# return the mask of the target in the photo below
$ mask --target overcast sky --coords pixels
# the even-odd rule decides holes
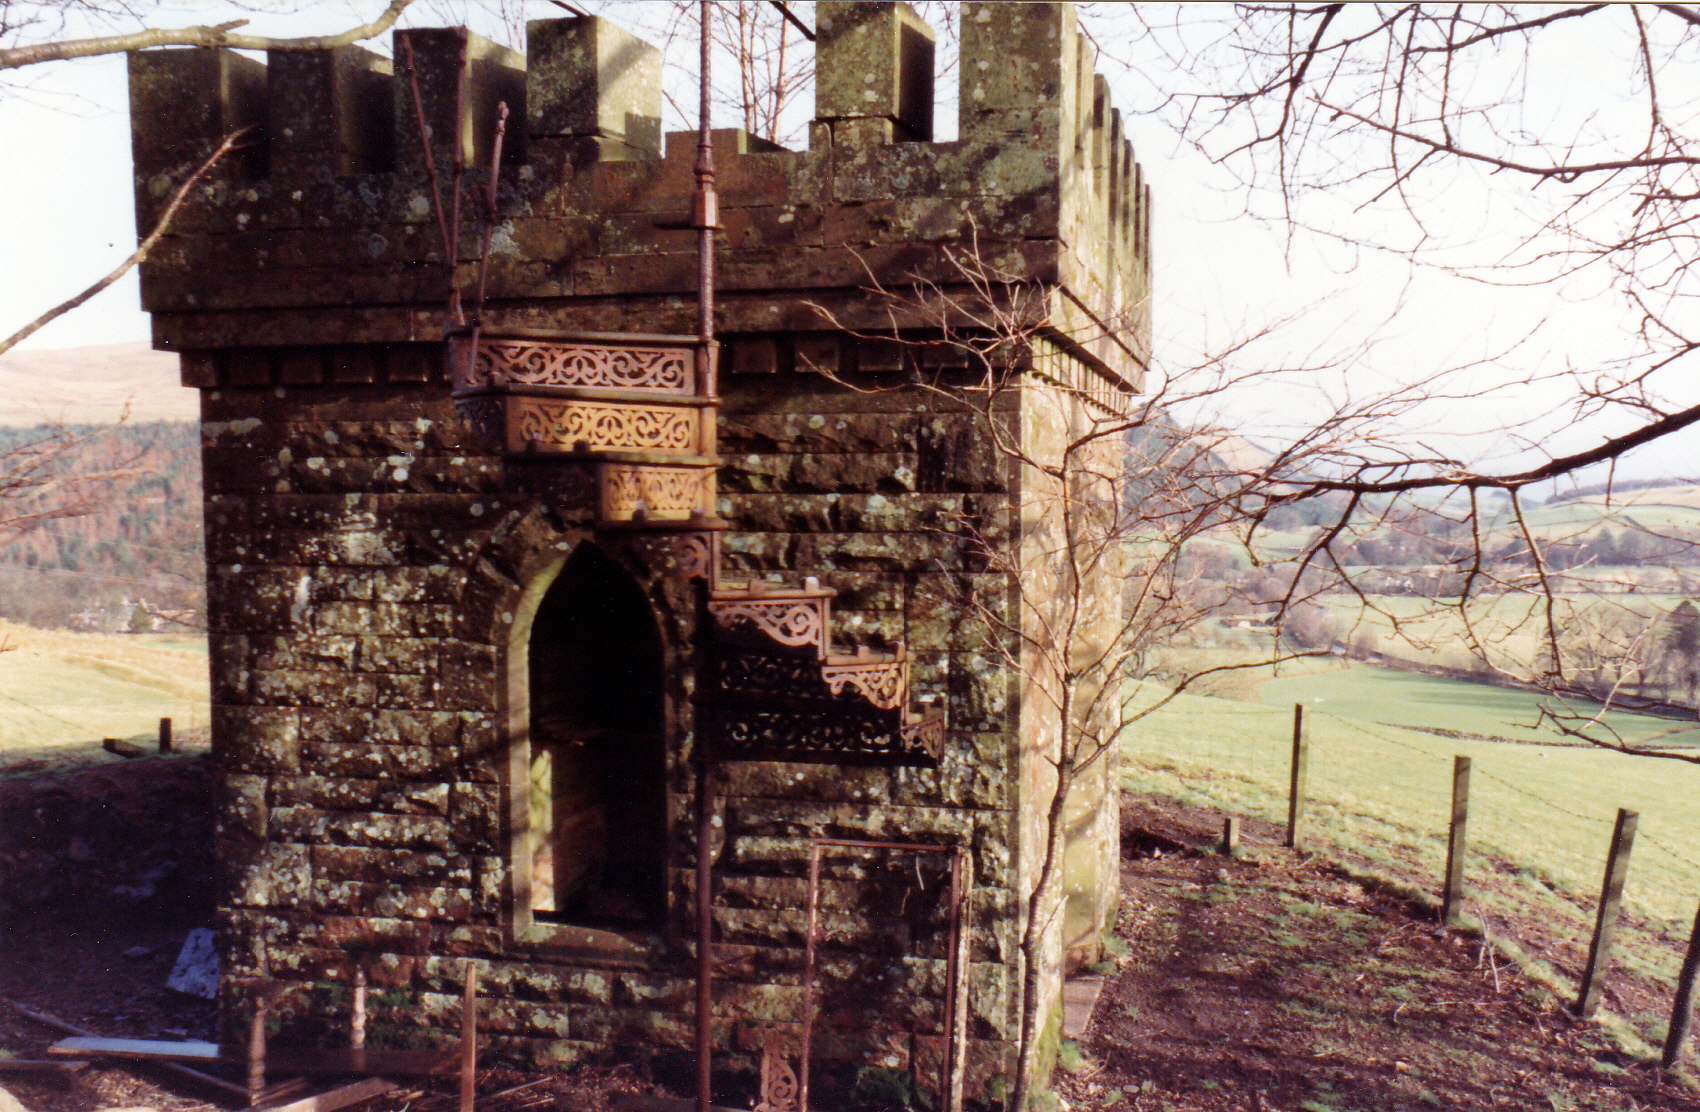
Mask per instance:
[[[1138,80],[1107,60],[1103,66],[1155,193],[1158,355],[1179,364],[1277,318],[1299,322],[1253,351],[1271,363],[1297,363],[1365,344],[1348,379],[1317,376],[1312,399],[1482,358],[1547,322],[1539,342],[1517,357],[1526,371],[1607,358],[1623,322],[1621,309],[1585,280],[1562,288],[1491,288],[1313,237],[1287,238],[1285,228],[1244,218],[1244,199],[1218,169],[1183,146],[1160,117],[1141,111],[1153,104],[1154,62],[1145,59]],[[0,335],[10,331],[105,273],[134,248],[124,57],[119,55],[35,67],[0,93],[0,307]],[[1475,450],[1505,456],[1506,442],[1489,434],[1510,414],[1520,418],[1558,408],[1565,395],[1559,387],[1503,389],[1484,401],[1436,406],[1411,432],[1443,439],[1477,431]],[[29,347],[62,347],[145,340],[149,334],[133,275],[26,342]],[[288,14],[247,12],[254,33],[303,34],[338,30],[382,10],[378,0],[302,4]],[[501,37],[497,6],[423,1],[408,12],[403,25],[439,27],[466,13],[477,30]],[[1700,451],[1693,440],[1644,451],[1629,464],[1636,475],[1700,471]],[[1496,214],[1481,194],[1462,187],[1443,217],[1492,239]],[[1294,391],[1265,396],[1248,389],[1236,401],[1251,431],[1285,407],[1302,417]],[[152,22],[161,26],[232,19],[231,4],[177,3]],[[1582,97],[1588,94],[1587,43],[1579,38],[1553,65]],[[1100,18],[1093,26],[1107,48],[1139,62],[1143,56],[1124,28]],[[640,4],[585,4],[630,24],[653,23],[657,12]],[[1565,419],[1556,417],[1535,431],[1550,447],[1563,441]],[[951,103],[941,105],[940,136],[955,135]],[[559,13],[552,5],[532,0],[525,14],[536,19]],[[1260,431],[1278,434],[1279,420]]]

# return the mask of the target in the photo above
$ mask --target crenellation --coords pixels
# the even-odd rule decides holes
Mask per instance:
[[[314,180],[335,175],[390,173],[394,169],[393,72],[391,60],[356,45],[324,51],[270,52],[267,59],[268,101],[267,126],[271,175],[283,180]]]
[[[603,18],[580,18],[530,21],[527,25],[526,126],[529,139],[595,139],[612,141],[597,147],[598,160],[617,161],[658,157],[661,147],[661,57],[658,49]]]
[[[830,0],[816,5],[816,122],[829,125],[833,145],[889,145],[893,142],[930,142],[933,136],[935,35],[907,3]]]
[[[526,119],[526,56],[462,28],[400,30],[396,34],[396,73],[392,85],[395,128],[395,164],[398,174],[411,180],[415,188],[424,186],[424,148],[419,129],[420,109],[432,137],[440,189],[447,189],[450,163],[458,157],[465,166],[487,171],[493,149],[499,103],[507,103],[510,113],[503,151],[503,164],[516,165],[525,160],[525,130],[518,122]],[[429,216],[409,197],[407,215]],[[419,110],[415,107],[411,90],[416,76],[419,93]],[[463,52],[465,61],[464,90],[460,78]],[[456,105],[464,109],[457,128]],[[411,74],[406,59],[414,59]]]

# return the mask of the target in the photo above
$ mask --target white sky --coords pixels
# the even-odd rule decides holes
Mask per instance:
[[[1284,241],[1283,229],[1244,218],[1244,201],[1218,169],[1181,145],[1161,119],[1138,113],[1159,77],[1143,85],[1107,63],[1100,69],[1110,81],[1155,194],[1158,354],[1178,361],[1281,316],[1299,322],[1252,352],[1271,363],[1300,362],[1329,349],[1350,350],[1369,336],[1373,344],[1344,377],[1316,376],[1312,394],[1333,396],[1486,356],[1547,321],[1544,339],[1517,357],[1532,371],[1583,365],[1611,356],[1623,322],[1620,307],[1583,281],[1563,288],[1500,289],[1430,271],[1411,271],[1402,260],[1356,251],[1310,236]],[[135,244],[123,55],[36,66],[22,75],[23,86],[0,92],[0,335],[85,287],[127,255]],[[146,340],[148,332],[133,273],[92,302],[36,334],[24,346],[46,348]],[[1412,435],[1451,438],[1557,410],[1567,393],[1553,386],[1500,391],[1485,401],[1437,405],[1413,423]],[[310,34],[342,29],[381,11],[381,0],[301,3],[290,14],[247,12],[253,33]],[[420,0],[402,25],[439,26],[465,20],[493,38],[501,35],[498,5]],[[1501,218],[1478,183],[1462,180],[1454,203],[1436,208],[1453,225],[1491,244]],[[1625,470],[1632,476],[1700,472],[1700,441],[1692,437],[1639,452]],[[1590,67],[1588,41],[1554,39],[1551,65],[1578,97],[1593,104]],[[1233,407],[1267,422],[1273,413],[1304,413],[1303,391],[1244,392]],[[157,26],[232,19],[232,4],[178,2],[153,21]],[[655,19],[655,10],[635,3],[584,3],[629,26]],[[1107,47],[1137,55],[1138,45],[1116,37],[1122,29],[1100,22],[1094,27]],[[1564,439],[1564,416],[1555,416],[1540,430],[1549,448],[1581,445]],[[559,9],[531,0],[524,15],[544,19]],[[1483,434],[1476,449],[1503,456],[1506,446]],[[1311,210],[1312,223],[1328,221],[1326,199]],[[1363,218],[1340,205],[1341,227]]]

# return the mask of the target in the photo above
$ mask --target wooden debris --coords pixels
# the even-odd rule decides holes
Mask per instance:
[[[373,1097],[388,1093],[398,1088],[396,1083],[383,1078],[372,1077],[363,1079],[320,1093],[282,1104],[268,1104],[261,1106],[260,1112],[331,1112]]]
[[[78,1036],[59,1040],[47,1052],[54,1055],[108,1057],[148,1060],[216,1062],[221,1059],[220,1044],[196,1040],[178,1041],[109,1038],[87,1036]]]
[[[126,758],[135,758],[140,757],[145,753],[141,747],[129,742],[114,738],[105,738],[102,743],[103,749],[108,752]]]
[[[463,1050],[459,1045],[444,1048],[421,1050],[268,1047],[264,1062],[267,1072],[310,1075],[365,1074],[408,1076],[446,1075],[458,1072]],[[170,1041],[83,1037],[60,1040],[48,1053],[170,1062],[209,1062],[246,1063],[245,1049],[198,1041]],[[247,1087],[238,1086],[245,1095]]]
[[[164,1069],[228,1093],[246,1097],[246,1088],[176,1062],[160,1060],[157,1064]],[[6,1001],[20,1014],[32,1020],[79,1037],[96,1037],[93,1032],[68,1023],[48,1013],[32,1009],[12,1001]]]
[[[38,1060],[14,1058],[0,1058],[0,1072],[43,1072],[74,1073],[88,1068],[89,1062],[85,1060],[62,1059],[54,1060]]]

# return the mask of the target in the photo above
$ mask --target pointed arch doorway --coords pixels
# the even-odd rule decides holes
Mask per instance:
[[[663,653],[657,622],[643,591],[627,572],[593,543],[580,544],[540,601],[529,637],[531,911],[537,919],[590,926],[629,927],[658,923],[664,914],[666,776]]]

